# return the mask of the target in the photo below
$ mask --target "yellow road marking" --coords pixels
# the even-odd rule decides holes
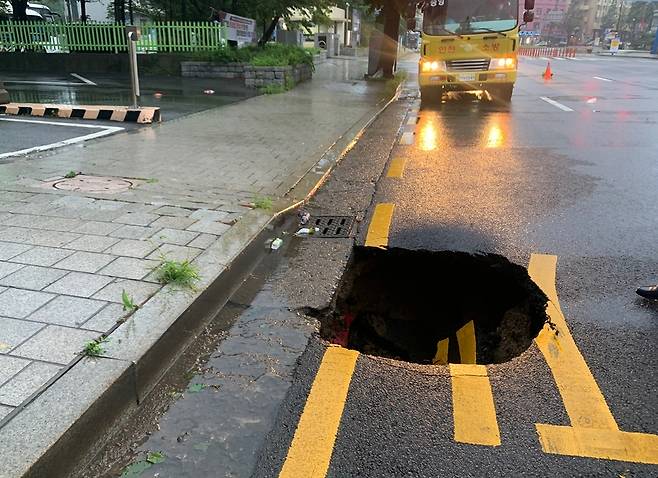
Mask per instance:
[[[308,397],[279,478],[324,478],[327,472],[353,372],[358,358],[358,352],[338,347],[330,347],[326,350]]]
[[[365,242],[365,246],[370,247],[376,247],[383,248],[388,245],[388,237],[394,209],[394,204],[390,203],[382,203],[377,204],[372,218],[370,222]]]
[[[474,321],[469,321],[456,332],[460,356],[460,363],[465,364],[476,364],[476,342],[474,325]]]
[[[624,432],[620,430],[591,372],[571,335],[564,316],[560,307],[556,289],[556,274],[557,256],[552,255],[532,254],[528,271],[534,282],[542,289],[549,299],[547,313],[555,329],[546,324],[535,341],[551,370],[571,423],[571,427],[540,424],[535,424],[542,448],[546,453],[575,456],[610,459],[643,463],[658,464],[658,435]]]
[[[433,364],[438,365],[446,365],[448,362],[449,342],[449,338],[446,338],[438,342],[437,347],[437,352],[433,360]]]
[[[491,386],[487,374],[486,367],[482,365],[466,364],[450,364],[450,370],[452,385],[454,428],[454,439],[458,442],[479,445],[497,446],[501,444]]]
[[[402,157],[398,157],[392,159],[388,170],[387,177],[392,178],[402,178],[406,162],[406,158]]]

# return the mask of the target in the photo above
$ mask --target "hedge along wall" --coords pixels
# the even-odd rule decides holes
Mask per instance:
[[[244,79],[245,86],[254,88],[272,85],[279,85],[296,84],[312,78],[312,69],[310,65],[304,64],[292,66],[257,66],[241,63],[218,64],[210,62],[188,61],[181,63],[181,76],[186,77]],[[325,58],[318,54],[317,63],[322,62]]]

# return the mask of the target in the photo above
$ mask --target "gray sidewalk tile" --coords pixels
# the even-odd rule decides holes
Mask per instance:
[[[150,273],[154,268],[158,266],[159,262],[155,260],[149,260],[126,257],[119,257],[98,272],[102,274],[123,278],[140,280]]]
[[[2,222],[12,217],[14,215],[8,212],[3,212],[1,213],[0,214],[0,224],[4,223]]]
[[[31,198],[35,193],[29,193],[10,191],[5,191],[0,194],[0,200],[5,201],[23,201]]]
[[[57,247],[72,241],[80,236],[79,234],[60,232],[56,234],[49,231],[14,227],[10,227],[0,230],[0,241],[4,241],[43,246],[48,246]]]
[[[186,229],[189,231],[201,232],[210,234],[221,235],[227,231],[231,226],[222,223],[216,222],[210,222],[200,221],[193,224]]]
[[[117,243],[119,239],[104,236],[88,235],[83,235],[83,236],[63,246],[68,249],[73,249],[78,251],[93,252],[100,252]]]
[[[0,317],[0,354],[5,353],[18,345],[40,330],[45,325],[22,320]]]
[[[83,298],[66,296],[58,296],[47,304],[29,316],[30,320],[52,324],[63,325],[71,327],[79,327],[93,315],[106,305],[106,302]]]
[[[24,252],[29,250],[32,246],[28,245],[9,242],[0,242],[0,260],[7,260],[12,258]]]
[[[124,210],[131,207],[134,204],[129,202],[124,201],[101,199],[97,199],[92,207],[96,209],[107,211],[115,211]]]
[[[158,230],[157,228],[129,225],[125,225],[109,234],[113,237],[131,239],[146,239],[154,235]]]
[[[83,221],[73,218],[59,218],[53,217],[51,218],[44,218],[35,226],[36,228],[65,232],[71,231],[76,228],[83,224]]]
[[[46,288],[45,291],[60,294],[82,297],[89,297],[113,281],[113,278],[99,275],[85,273],[73,272],[65,276],[61,279]],[[0,295],[1,302],[2,295]]]
[[[168,260],[185,261],[191,261],[203,251],[203,250],[194,248],[169,244],[164,244],[147,257],[149,259],[159,259],[163,257]]]
[[[28,228],[37,227],[40,223],[44,221],[44,217],[36,215],[15,214],[11,217],[6,219],[3,223],[3,225],[9,226],[24,227]]]
[[[1,279],[0,280],[0,285],[25,289],[37,290],[41,290],[67,274],[66,271],[37,266],[29,265]]]
[[[31,395],[34,393],[51,378],[58,373],[61,367],[56,365],[36,362],[33,362],[0,388],[0,403],[7,405],[18,406]]]
[[[75,228],[72,232],[75,232],[85,234],[103,235],[107,235],[119,228],[123,225],[110,222],[94,221],[88,221],[79,227]]]
[[[88,341],[96,339],[100,335],[93,331],[82,330],[54,325],[49,325],[20,346],[12,351],[12,355],[44,361],[57,363],[65,365],[75,358],[75,356],[83,350],[84,346]]]
[[[95,200],[92,198],[83,197],[75,196],[64,196],[52,202],[51,205],[58,207],[59,206],[69,208],[82,208],[89,207],[94,204]]]
[[[163,206],[153,212],[156,214],[169,216],[180,217],[189,217],[193,210],[178,207],[170,206]]]
[[[134,213],[130,212],[118,217],[113,222],[124,224],[142,226],[147,226],[159,218],[159,216],[155,214],[145,213]]]
[[[0,262],[0,278],[3,278],[19,270],[24,267],[24,266],[25,265],[6,262]]]
[[[218,211],[201,209],[196,211],[189,216],[192,219],[207,222],[211,222],[224,220],[228,215],[228,213],[223,211]]]
[[[157,244],[149,240],[122,239],[106,251],[106,253],[118,256],[123,256],[139,258],[144,258],[157,247]]]
[[[11,407],[3,405],[0,405],[0,421],[15,409],[15,407]]]
[[[74,251],[67,250],[42,246],[36,246],[12,258],[11,261],[26,264],[44,266],[51,266],[57,262],[71,255]]]
[[[0,294],[0,316],[15,318],[25,318],[36,310],[55,297],[55,295],[42,292],[38,292],[12,288],[5,291]]]
[[[196,220],[186,217],[161,216],[150,225],[153,227],[158,227],[170,229],[178,229],[182,230],[190,226]]]
[[[165,228],[151,238],[158,243],[167,243],[181,245],[185,245],[197,237],[200,233],[188,231],[182,231],[177,229]]]
[[[94,295],[93,298],[100,300],[104,300],[117,303],[121,303],[121,297],[124,290],[131,296],[136,304],[140,305],[161,288],[160,284],[154,284],[146,282],[124,279],[119,279],[108,285]]]
[[[0,355],[0,385],[5,383],[18,373],[30,363],[29,361],[21,358],[13,357],[5,355]]]
[[[124,310],[122,305],[114,303],[110,303],[104,308],[82,325],[82,328],[97,331],[103,333],[107,332],[110,328],[116,324],[118,320],[125,316],[128,312]]]
[[[187,244],[190,247],[194,247],[204,249],[208,248],[211,244],[217,240],[218,236],[212,234],[208,234],[204,233],[199,235],[199,236]]]
[[[75,252],[74,254],[55,264],[54,267],[80,272],[86,272],[93,273],[98,271],[112,261],[115,257],[111,255],[88,252]]]

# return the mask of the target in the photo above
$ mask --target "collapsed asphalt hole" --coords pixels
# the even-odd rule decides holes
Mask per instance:
[[[525,268],[512,263],[503,256],[492,254],[471,254],[456,252],[355,247],[334,299],[333,307],[320,313],[321,336],[329,341],[367,354],[423,364],[442,363],[502,363],[520,355],[528,348],[547,320],[545,311],[547,298],[529,277]]]

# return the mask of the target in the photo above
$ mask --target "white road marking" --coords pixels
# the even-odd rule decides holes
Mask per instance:
[[[63,123],[48,121],[43,121],[22,119],[4,118],[0,117],[0,121],[28,123],[44,124],[58,126],[63,126],[92,129],[98,129],[102,130],[89,134],[68,139],[54,143],[0,154],[0,160],[8,157],[26,155],[35,152],[40,152],[97,138],[105,136],[124,130],[123,127],[108,126],[95,124],[81,124]]]
[[[39,81],[17,80],[3,80],[5,84],[30,84],[46,86],[85,86],[87,83],[73,82],[68,82],[46,81]]]
[[[612,82],[613,80],[606,78],[595,76],[593,78],[601,81],[608,82]]]
[[[556,101],[546,97],[540,97],[540,99],[564,111],[571,112],[575,111],[574,110]]]
[[[552,57],[553,60],[566,61],[566,59],[561,57]]]
[[[97,86],[97,84],[90,80],[75,73],[71,73],[71,77],[72,76],[80,80],[89,85],[96,86]]]

